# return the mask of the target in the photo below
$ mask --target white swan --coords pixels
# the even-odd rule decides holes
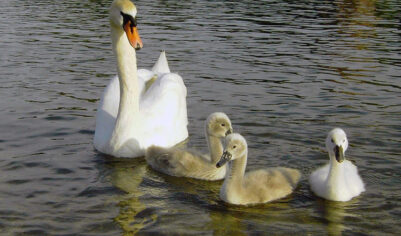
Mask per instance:
[[[222,157],[216,166],[219,167],[223,166],[228,161],[232,160],[231,167],[226,175],[223,185],[220,191],[220,196],[223,201],[233,204],[242,205],[265,203],[282,198],[292,193],[300,179],[301,175],[299,171],[295,169],[280,167],[262,169],[249,172],[245,174],[245,170],[247,161],[247,141],[239,134],[236,133],[226,136],[226,145]]]
[[[326,139],[326,148],[329,152],[330,162],[326,165],[318,169],[311,174],[309,178],[309,182],[312,190],[317,196],[334,201],[347,201],[358,195],[365,190],[364,184],[358,173],[357,167],[347,160],[346,161],[344,155],[348,145],[348,141],[345,133],[341,128],[336,128],[330,131]]]
[[[221,112],[217,112],[209,115],[205,123],[205,132],[210,154],[201,154],[191,151],[182,149],[177,147],[169,148],[164,148],[156,146],[152,146],[147,149],[145,157],[148,164],[154,169],[166,174],[181,177],[188,177],[206,180],[219,180],[224,178],[227,168],[217,168],[216,164],[220,159],[223,152],[223,146],[220,139],[232,132],[232,127],[231,122],[227,115]]]
[[[94,140],[94,146],[98,151],[118,157],[134,157],[143,156],[147,147],[154,145],[165,147],[170,147],[184,140],[188,137],[187,125],[186,88],[180,76],[170,72],[164,51],[162,52],[159,59],[151,71],[147,70],[137,70],[136,55],[135,49],[143,46],[136,27],[136,15],[137,11],[135,6],[130,0],[114,0],[110,9],[110,21],[113,51],[117,58],[118,76],[112,79],[105,90],[98,107]]]

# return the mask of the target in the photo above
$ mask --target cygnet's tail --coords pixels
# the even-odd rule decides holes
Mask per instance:
[[[152,145],[146,150],[145,157],[146,160],[149,165],[156,169],[158,169],[162,166],[166,166],[168,163],[168,158],[169,154],[168,149],[161,147]]]
[[[282,172],[285,177],[286,177],[288,182],[289,182],[293,189],[295,189],[301,177],[301,174],[299,170],[290,168],[282,168]]]
[[[174,151],[168,148],[165,148],[157,146],[152,146],[147,149],[145,154],[145,158],[148,164],[154,169],[160,172],[170,175],[175,175],[175,170],[177,167],[177,162],[174,157]]]

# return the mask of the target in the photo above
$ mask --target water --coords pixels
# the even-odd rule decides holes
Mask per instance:
[[[250,150],[247,170],[280,165],[301,169],[303,177],[299,187],[291,196],[273,203],[250,207],[230,206],[219,200],[218,194],[221,183],[171,177],[158,173],[147,167],[143,158],[127,160],[108,157],[95,151],[92,145],[96,106],[103,89],[116,70],[111,49],[107,16],[110,1],[97,0],[83,1],[6,1],[0,2],[0,115],[0,231],[2,235],[124,235],[153,233],[174,234],[251,234],[376,235],[395,234],[401,230],[399,223],[401,212],[400,172],[401,134],[401,54],[400,2],[395,0],[381,1],[370,0],[254,1],[137,1],[139,29],[145,47],[138,53],[139,68],[150,68],[157,58],[160,50],[166,49],[171,69],[184,77],[188,92],[188,105],[190,140],[188,145],[206,151],[202,123],[211,112],[224,111],[230,116],[235,130],[247,138]],[[323,142],[327,132],[336,125],[345,128],[350,141],[347,157],[355,162],[368,189],[361,196],[347,203],[334,203],[317,198],[310,192],[307,178],[312,170],[328,161]]]

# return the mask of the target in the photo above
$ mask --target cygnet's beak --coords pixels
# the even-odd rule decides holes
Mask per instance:
[[[341,146],[336,145],[334,149],[335,157],[337,161],[338,162],[340,163],[344,161],[345,160],[343,147]]]
[[[229,151],[224,151],[219,161],[216,165],[217,168],[219,168],[223,166],[223,165],[231,160],[232,156],[233,155],[228,152]]]
[[[226,131],[225,136],[229,135],[229,134],[233,133],[233,129],[232,128],[228,128],[230,129]]]
[[[139,35],[136,24],[135,19],[130,19],[126,20],[126,18],[123,27],[129,41],[132,47],[137,50],[141,49],[143,46],[143,44]]]

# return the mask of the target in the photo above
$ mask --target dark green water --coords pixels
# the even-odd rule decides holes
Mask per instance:
[[[1,0],[0,8],[0,235],[123,235],[155,233],[170,234],[238,235],[261,234],[287,235],[292,234],[327,235],[392,235],[400,232],[401,203],[401,54],[401,2],[393,0],[232,1],[137,1],[139,30],[145,47],[137,53],[139,68],[151,68],[161,49],[166,49],[171,70],[182,75],[188,89],[189,146],[205,150],[203,123],[207,116],[214,111],[224,111],[230,116],[235,130],[247,138],[250,147],[247,170],[280,165],[301,169],[303,177],[299,187],[291,196],[276,202],[252,207],[231,206],[220,201],[218,195],[221,182],[209,182],[165,176],[150,169],[142,158],[129,160],[112,158],[96,152],[92,146],[97,102],[110,78],[117,73],[109,39],[108,10],[111,1],[93,0],[49,1]],[[347,203],[334,203],[317,198],[310,192],[307,178],[311,172],[329,160],[323,146],[327,131],[336,126],[344,128],[350,141],[347,157],[356,162],[367,189],[361,196]]]

